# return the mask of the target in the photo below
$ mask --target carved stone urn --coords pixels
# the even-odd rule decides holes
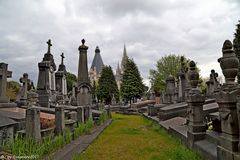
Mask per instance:
[[[223,53],[223,57],[219,58],[218,61],[219,62],[224,76],[226,81],[226,83],[234,83],[236,75],[237,75],[238,71],[238,67],[239,61],[235,54],[233,50],[233,46],[231,42],[232,41],[226,40],[223,45],[222,51]]]
[[[199,74],[196,69],[196,65],[194,61],[190,61],[189,64],[189,70],[187,76],[188,74],[188,77],[190,84],[192,88],[197,88],[199,81]]]

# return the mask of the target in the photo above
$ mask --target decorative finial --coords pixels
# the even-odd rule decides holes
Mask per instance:
[[[234,82],[238,72],[238,69],[239,61],[235,54],[233,50],[233,46],[231,41],[230,40],[226,40],[223,45],[222,50],[223,55],[222,57],[218,59],[218,63],[219,62],[224,76],[227,84],[233,84],[236,82]]]
[[[46,42],[48,45],[48,53],[50,53],[50,47],[52,46],[51,41],[51,39],[50,39]]]
[[[199,82],[199,74],[196,69],[196,65],[194,61],[190,61],[189,64],[188,78],[190,82],[192,88],[197,88],[197,86]]]
[[[83,39],[81,40],[82,44],[82,45],[79,46],[78,50],[80,51],[84,51],[85,52],[88,48],[89,47],[85,45],[85,39]]]
[[[96,46],[95,53],[100,53],[100,50],[98,46]]]
[[[65,57],[63,52],[62,51],[61,58],[61,64],[63,64],[63,60]]]
[[[81,41],[83,46],[85,43],[85,39],[82,39]]]
[[[221,49],[225,50],[232,49],[233,46],[231,41],[230,40],[226,40],[223,45],[223,48]]]

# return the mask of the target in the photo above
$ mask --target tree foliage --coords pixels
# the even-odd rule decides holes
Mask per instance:
[[[15,81],[8,81],[7,84],[6,96],[10,98],[10,101],[16,101],[16,96],[19,91],[21,86],[20,83],[19,83]]]
[[[123,79],[120,88],[121,92],[121,96],[126,100],[131,102],[135,98],[139,98],[143,95],[144,91],[144,85],[141,78],[140,73],[138,69],[138,68],[133,60],[129,59],[128,59],[124,67],[125,69],[123,75]]]
[[[66,80],[67,82],[67,91],[70,92],[72,90],[73,84],[77,82],[77,78],[76,75],[72,74],[74,73],[67,72]]]
[[[181,67],[181,56],[179,55],[169,54],[171,55],[167,55],[158,60],[156,65],[156,69],[151,69],[150,72],[150,81],[153,88],[155,92],[157,92],[165,90],[166,86],[166,84],[165,80],[171,75],[174,77],[177,77]],[[183,55],[184,59],[184,63],[185,67],[186,67],[189,60],[187,60]]]
[[[233,46],[235,53],[239,60],[240,60],[240,19],[239,22],[236,26],[236,30],[234,34]],[[238,72],[238,76],[237,74],[238,79],[238,83],[240,83],[240,72]],[[240,70],[240,64],[239,66],[239,70]]]
[[[102,69],[100,77],[98,81],[98,84],[96,88],[96,93],[98,100],[103,101],[104,99],[105,104],[110,104],[113,97],[114,95],[117,100],[119,99],[119,93],[116,81],[112,70],[111,66],[104,66]]]

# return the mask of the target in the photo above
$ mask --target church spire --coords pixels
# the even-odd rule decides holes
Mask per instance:
[[[122,73],[124,71],[124,67],[127,62],[128,58],[126,48],[125,42],[124,44],[123,55],[121,63],[121,67]]]

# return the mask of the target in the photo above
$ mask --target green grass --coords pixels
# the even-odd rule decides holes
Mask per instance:
[[[41,143],[36,142],[36,141],[31,138],[27,137],[16,136],[13,141],[8,143],[4,148],[4,150],[16,156],[26,156],[33,155],[37,156],[38,159],[42,159],[44,156],[48,155],[61,148],[72,141],[72,139],[77,138],[81,135],[90,133],[91,129],[94,127],[94,123],[92,119],[89,119],[85,124],[81,124],[76,128],[75,128],[73,134],[69,129],[65,129],[63,135],[52,136],[46,137],[43,139]]]
[[[125,160],[201,160],[201,157],[197,154],[186,148],[179,140],[172,137],[163,129],[156,123],[141,116],[134,115],[128,116],[130,115],[113,114],[113,121],[111,125],[103,131],[103,132],[87,149],[84,153],[74,155],[74,160]]]

